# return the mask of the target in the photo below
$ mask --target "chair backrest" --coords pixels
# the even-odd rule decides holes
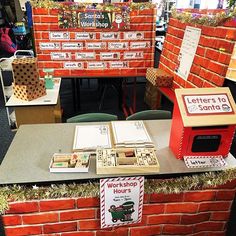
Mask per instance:
[[[141,111],[133,114],[127,117],[126,120],[147,120],[164,119],[171,119],[171,113],[170,111],[162,110],[144,110],[146,111]]]
[[[118,117],[115,115],[110,114],[106,113],[86,113],[84,114],[78,115],[70,118],[65,122],[70,123],[74,123],[87,122],[91,122],[108,121],[113,121],[118,120]]]

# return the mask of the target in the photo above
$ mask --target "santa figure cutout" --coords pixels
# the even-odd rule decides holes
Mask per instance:
[[[112,24],[112,28],[116,30],[120,30],[125,29],[126,24],[125,23],[123,19],[123,17],[121,13],[116,13],[115,16],[115,18]]]

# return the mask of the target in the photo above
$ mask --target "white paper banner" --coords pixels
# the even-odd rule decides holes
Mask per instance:
[[[180,50],[178,58],[178,61],[176,69],[175,68],[176,73],[180,76],[185,80],[187,80],[193,61],[196,51],[199,41],[201,33],[201,29],[188,26],[187,26],[185,30],[185,32]]]

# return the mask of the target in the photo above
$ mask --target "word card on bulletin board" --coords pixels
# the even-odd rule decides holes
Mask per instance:
[[[43,68],[54,68],[55,76],[100,77],[115,76],[119,77],[126,76],[145,76],[147,67],[154,67],[155,30],[156,12],[155,5],[148,3],[91,4],[87,3],[67,3],[53,2],[49,0],[42,1],[32,1],[33,13],[33,25],[37,58],[40,75],[43,76]]]

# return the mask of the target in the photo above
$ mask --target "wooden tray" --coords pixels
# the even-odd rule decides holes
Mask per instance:
[[[96,156],[96,173],[99,174],[123,174],[121,173],[130,174],[154,173],[159,172],[159,165],[158,160],[156,156],[154,148],[130,148],[126,149],[97,149]]]

